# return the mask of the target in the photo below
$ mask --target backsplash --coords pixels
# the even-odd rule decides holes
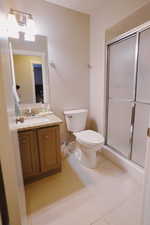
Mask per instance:
[[[51,112],[50,109],[50,108],[49,104],[44,104],[41,103],[37,104],[21,104],[20,107],[21,116],[27,116],[30,112],[31,116],[34,115],[45,113]]]

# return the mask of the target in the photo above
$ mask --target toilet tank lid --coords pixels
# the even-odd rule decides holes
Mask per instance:
[[[85,113],[89,111],[86,109],[79,109],[81,110],[76,110],[64,111],[64,115],[75,114],[81,113]]]

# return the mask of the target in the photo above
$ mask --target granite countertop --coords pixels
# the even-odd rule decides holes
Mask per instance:
[[[59,125],[64,122],[58,117],[53,114],[50,115],[46,116],[41,117],[43,116],[37,118],[36,116],[34,119],[34,117],[26,119],[25,120],[23,123],[19,122],[16,125],[16,129],[19,131],[23,131],[31,129],[46,127],[50,126]]]

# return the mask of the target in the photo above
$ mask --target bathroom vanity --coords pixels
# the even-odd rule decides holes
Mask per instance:
[[[11,59],[13,87],[13,92],[15,103],[15,107],[17,122],[16,126],[17,126],[21,160],[22,162],[23,177],[25,183],[29,183],[44,177],[61,171],[61,163],[60,140],[60,124],[63,122],[50,111],[50,90],[49,77],[48,54],[48,42],[47,37],[43,36],[37,35],[34,42],[26,42],[22,36],[18,39],[9,38],[11,48]]]
[[[28,119],[23,123],[18,123],[17,125],[19,141],[20,151],[24,181],[25,183],[29,183],[39,179],[56,173],[61,171],[61,162],[60,139],[60,124],[63,122],[59,118],[52,114],[46,118],[44,117]]]

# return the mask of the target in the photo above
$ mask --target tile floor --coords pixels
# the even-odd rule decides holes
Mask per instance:
[[[142,200],[142,186],[139,184],[125,172],[119,168],[110,161],[99,155],[99,168],[93,170],[83,167],[75,158],[73,153],[70,157],[64,160],[62,173],[46,178],[32,184],[26,186],[26,194],[28,211],[30,224],[35,225],[140,225],[140,220]]]

